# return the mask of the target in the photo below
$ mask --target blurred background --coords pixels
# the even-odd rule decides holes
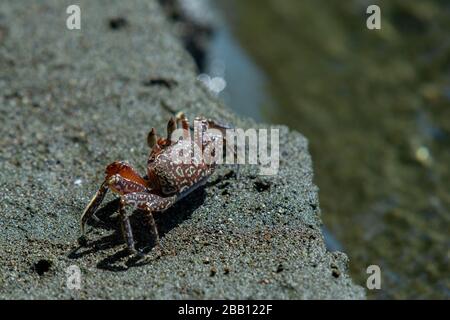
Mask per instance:
[[[197,63],[200,80],[237,113],[268,123],[284,124],[304,134],[309,140],[315,171],[315,182],[320,189],[320,198],[326,241],[330,250],[341,250],[349,254],[351,274],[355,282],[366,287],[366,267],[373,264],[381,266],[383,289],[368,291],[369,298],[387,299],[418,298],[450,299],[449,239],[450,214],[450,0],[375,1],[357,0],[234,0],[230,1],[186,0],[160,0],[168,15],[179,26],[178,31]],[[375,4],[381,8],[381,30],[370,30],[366,28],[367,6]]]

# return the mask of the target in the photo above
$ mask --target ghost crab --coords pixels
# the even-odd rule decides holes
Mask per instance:
[[[187,154],[191,161],[184,162],[174,161],[174,148],[189,148],[183,150],[192,150],[195,146],[214,154],[213,144],[219,139],[225,140],[225,130],[231,128],[230,126],[200,117],[195,118],[194,124],[199,125],[199,130],[194,130],[194,138],[191,140],[189,121],[181,111],[175,118],[171,117],[167,125],[167,138],[157,137],[156,130],[152,128],[147,137],[147,143],[151,150],[147,163],[147,176],[142,176],[129,164],[123,161],[117,161],[108,165],[105,172],[106,176],[98,191],[91,200],[82,214],[81,219],[82,238],[85,236],[85,224],[91,217],[95,216],[95,212],[103,200],[108,189],[120,196],[119,215],[121,221],[123,236],[129,251],[134,254],[138,253],[135,247],[132,230],[126,208],[130,207],[144,211],[147,216],[156,240],[156,245],[159,249],[159,236],[155,221],[152,213],[165,211],[176,202],[204,184],[214,171],[216,166],[216,161],[205,161],[193,152],[189,151]],[[177,138],[173,136],[178,126],[182,131],[182,137]],[[210,129],[217,129],[212,134]]]

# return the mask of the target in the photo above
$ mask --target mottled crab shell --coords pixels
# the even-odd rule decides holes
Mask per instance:
[[[205,182],[206,178],[212,173],[212,166],[204,162],[202,158],[192,152],[195,142],[190,141],[181,140],[165,148],[159,153],[149,159],[148,166],[148,174],[149,180],[156,180],[163,195],[171,195],[178,194],[181,196],[186,194]],[[184,164],[181,159],[176,158],[180,149],[184,152],[188,152],[188,160]]]

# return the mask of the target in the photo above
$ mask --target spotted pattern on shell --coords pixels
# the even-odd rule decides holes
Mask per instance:
[[[134,242],[130,223],[124,208],[130,207],[147,211],[148,215],[152,221],[153,229],[158,239],[158,233],[151,213],[159,211],[165,211],[177,201],[199,187],[205,184],[208,178],[215,170],[216,162],[206,163],[202,157],[200,151],[210,151],[219,137],[213,134],[209,135],[207,129],[211,126],[222,131],[228,127],[217,125],[212,121],[201,118],[196,118],[197,122],[194,124],[199,126],[192,140],[190,134],[190,125],[185,115],[179,112],[175,124],[181,123],[184,138],[176,141],[171,139],[174,121],[170,121],[167,127],[167,139],[156,136],[156,130],[152,129],[147,140],[151,151],[147,163],[147,176],[143,177],[129,164],[124,161],[116,161],[107,166],[105,179],[98,191],[88,204],[81,217],[81,229],[84,234],[84,227],[88,219],[92,217],[103,200],[108,189],[120,195],[121,200],[119,209],[124,237],[129,249],[134,250]],[[183,151],[182,156],[188,157],[188,163],[180,163],[174,160],[173,155],[178,149]]]

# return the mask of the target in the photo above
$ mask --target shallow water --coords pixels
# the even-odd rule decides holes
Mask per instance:
[[[367,266],[374,264],[381,266],[383,289],[369,292],[369,298],[450,298],[449,240],[450,220],[450,93],[450,1],[398,1],[382,2],[382,30],[372,31],[365,28],[367,1],[343,1],[249,0],[223,3],[221,11],[227,18],[228,24],[223,24],[211,47],[215,61],[223,59],[227,88],[221,95],[237,112],[270,122],[286,124],[308,136],[315,166],[316,182],[320,189],[322,214],[329,247],[346,252],[350,257],[351,274],[357,283],[365,286]],[[235,27],[230,34],[229,26]]]
[[[226,80],[226,85],[223,91],[219,92],[219,97],[231,108],[239,114],[250,117],[259,121],[263,121],[262,106],[273,103],[265,87],[267,83],[267,79],[264,73],[242,47],[238,40],[231,32],[230,27],[216,8],[212,7],[217,18],[216,22],[217,26],[208,49],[208,54],[206,58],[206,68],[205,72],[211,77],[220,77]]]

